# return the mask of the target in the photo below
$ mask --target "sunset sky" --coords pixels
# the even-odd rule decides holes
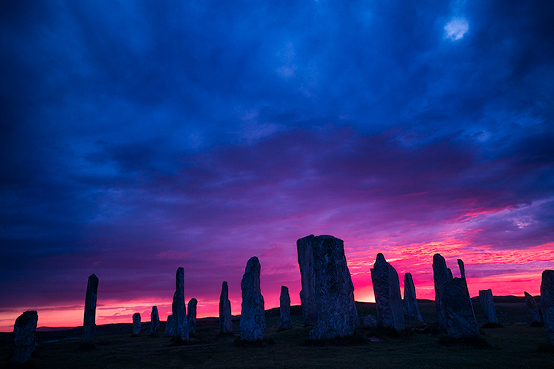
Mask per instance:
[[[240,314],[240,282],[248,258],[258,255],[266,308],[278,307],[281,284],[289,287],[293,304],[299,304],[300,279],[295,240],[310,234],[328,234],[343,239],[357,301],[374,301],[370,272],[378,251],[398,270],[402,286],[405,271],[412,273],[419,298],[433,298],[432,256],[439,251],[457,276],[457,257],[465,261],[470,295],[491,287],[494,295],[539,294],[541,272],[554,266],[554,1],[310,1],[18,1],[0,1],[0,331],[11,331],[16,317],[27,309],[38,310],[39,326],[81,326],[87,277],[94,272],[99,278],[97,324],[132,322],[132,314],[139,311],[146,322],[152,305],[158,305],[162,321],[170,311],[177,267],[185,268],[185,299],[198,298],[198,316],[216,316],[221,283],[228,280],[233,314]]]

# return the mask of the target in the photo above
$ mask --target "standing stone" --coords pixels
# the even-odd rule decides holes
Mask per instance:
[[[164,336],[167,337],[172,337],[174,336],[175,328],[173,317],[173,315],[168,315],[165,328]]]
[[[222,284],[222,288],[220,296],[219,307],[219,321],[220,329],[221,333],[227,334],[228,333],[232,333],[233,329],[231,311],[231,305],[230,301],[228,297],[228,284],[225,280]]]
[[[88,279],[84,311],[84,324],[83,345],[94,345],[94,339],[96,327],[95,322],[95,317],[97,298],[97,292],[99,280],[95,274],[91,274]]]
[[[358,317],[353,294],[354,289],[350,274],[345,257],[343,241],[332,236],[322,235],[314,238],[312,245],[314,278],[315,277],[316,304],[318,312],[318,320],[310,334],[310,339],[328,339],[353,335],[358,322]]]
[[[30,359],[32,354],[36,347],[36,330],[38,319],[37,311],[26,311],[17,318],[14,325],[14,351],[11,361],[16,364],[21,364],[26,362]]]
[[[189,329],[189,333],[195,333],[196,331],[196,327],[197,305],[197,299],[193,298],[188,302],[187,309],[188,307],[187,317],[187,321]]]
[[[406,320],[413,321],[423,321],[423,319],[419,309],[418,303],[416,299],[416,294],[415,287],[411,273],[405,273],[404,286],[404,311]]]
[[[465,267],[463,262],[462,259],[457,259],[458,265],[460,270],[461,278],[466,278],[465,271]]]
[[[452,280],[452,275],[449,269],[447,268],[445,259],[438,253],[433,256],[434,288],[435,286],[435,300],[437,316],[438,324],[439,328],[446,329],[446,324],[445,319],[444,312],[441,301],[443,293],[444,284],[451,280]]]
[[[260,275],[261,267],[257,257],[253,257],[248,260],[243,277],[241,282],[242,298],[240,322],[241,339],[245,341],[255,341],[264,339],[266,325],[265,320],[264,301],[260,287]]]
[[[546,331],[548,341],[550,345],[554,345],[554,270],[546,270],[542,272],[541,293],[541,305],[544,323]]]
[[[178,267],[176,274],[176,290],[174,294],[172,306],[172,312],[174,325],[173,340],[178,343],[181,343],[189,340],[189,331],[187,323],[186,311],[184,293],[184,267]]]
[[[398,331],[405,329],[405,321],[403,305],[401,295],[398,275],[395,269],[385,259],[382,253],[378,253],[374,267],[371,271],[371,275],[377,310],[378,323],[386,328],[392,328]]]
[[[524,291],[525,298],[526,304],[532,315],[533,319],[533,323],[541,323],[541,319],[537,305],[534,297],[528,293]]]
[[[484,315],[488,323],[499,323],[496,312],[494,304],[492,290],[488,289],[489,290],[479,290],[479,300],[483,310]]]
[[[318,319],[318,313],[316,303],[315,281],[313,265],[314,261],[312,250],[312,244],[317,241],[315,235],[311,235],[297,240],[297,249],[299,268],[300,266],[301,280],[302,288],[300,292],[300,296],[303,315],[305,325],[315,325]]]
[[[442,289],[441,303],[445,319],[445,327],[447,334],[455,338],[468,337],[476,337],[480,336],[473,308],[465,278],[456,278],[445,283]]]
[[[153,306],[151,312],[150,316],[151,316],[150,334],[153,338],[154,337],[158,336],[158,332],[160,324],[159,321],[159,316],[157,306]]]
[[[280,301],[280,323],[279,330],[286,330],[292,328],[292,322],[290,314],[290,297],[288,287],[284,286],[281,286]]]
[[[132,335],[135,336],[140,336],[141,334],[141,318],[140,313],[134,313],[132,319],[133,317],[133,322]]]

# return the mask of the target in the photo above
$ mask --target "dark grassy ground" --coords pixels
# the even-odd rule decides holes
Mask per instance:
[[[539,351],[546,341],[545,329],[541,327],[530,327],[530,314],[521,300],[507,300],[496,304],[500,321],[504,328],[480,329],[486,344],[478,341],[476,346],[457,344],[443,334],[429,334],[415,333],[410,329],[397,335],[375,329],[358,328],[355,344],[345,346],[338,342],[319,345],[306,343],[311,327],[304,327],[299,307],[293,307],[293,330],[277,332],[279,322],[278,309],[267,311],[267,342],[259,347],[244,347],[232,345],[239,332],[239,320],[234,321],[234,336],[218,336],[217,319],[202,319],[198,321],[196,336],[186,346],[171,346],[169,337],[149,338],[147,333],[135,338],[131,337],[131,324],[121,324],[98,327],[95,350],[79,351],[80,337],[80,329],[58,332],[38,332],[40,357],[33,358],[28,367],[35,368],[266,368],[458,368],[486,367],[493,368],[541,368],[554,367],[554,352]],[[11,334],[0,334],[0,366],[5,367],[12,348]],[[426,323],[436,322],[434,302],[422,300],[419,305]],[[376,313],[374,304],[358,303],[359,316]],[[480,326],[485,323],[479,303],[474,302],[475,312]],[[421,323],[413,323],[409,327],[421,327]]]

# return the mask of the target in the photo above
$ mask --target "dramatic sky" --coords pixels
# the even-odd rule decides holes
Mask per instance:
[[[0,1],[0,330],[11,331],[15,318],[26,309],[38,309],[39,326],[80,326],[87,279],[94,272],[99,278],[97,323],[128,322],[137,310],[148,322],[151,305],[158,305],[162,321],[170,311],[177,266],[185,267],[185,298],[198,298],[198,316],[216,316],[221,283],[228,280],[234,315],[240,313],[240,282],[248,258],[258,255],[262,268],[261,282],[267,308],[277,306],[281,284],[289,287],[293,304],[299,303],[300,278],[295,240],[310,234],[331,234],[343,240],[357,300],[373,301],[370,269],[381,251],[403,279],[405,272],[412,272],[419,298],[433,298],[431,256],[439,251],[457,276],[456,258],[464,258],[471,296],[488,287],[497,295],[539,293],[541,271],[554,268],[554,3],[549,1],[492,0],[442,1],[335,1],[331,0],[259,1]]]

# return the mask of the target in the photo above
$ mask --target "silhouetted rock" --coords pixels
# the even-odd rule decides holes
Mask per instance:
[[[483,310],[484,315],[488,323],[499,323],[498,320],[494,304],[492,290],[488,289],[489,290],[479,290],[479,300]]]
[[[528,293],[524,292],[526,304],[532,315],[533,321],[535,323],[541,323],[541,319],[538,308],[536,303],[535,298]]]
[[[316,238],[313,234],[297,240],[297,248],[298,260],[301,276],[302,289],[300,294],[304,324],[309,325],[315,325],[318,319],[318,314],[316,302],[315,282],[313,264],[314,262],[312,250],[312,245],[315,241]]]
[[[222,284],[222,290],[220,295],[219,308],[219,322],[221,333],[231,333],[233,329],[231,317],[231,305],[230,301],[228,297],[228,284],[225,280]]]
[[[175,326],[174,322],[173,315],[168,315],[165,328],[164,336],[167,337],[173,337],[174,335],[175,330]]]
[[[151,336],[157,336],[160,325],[159,320],[159,316],[157,306],[153,306],[151,312],[150,317],[151,315],[151,323],[150,328]]]
[[[292,328],[292,322],[290,314],[290,297],[288,288],[286,286],[282,286],[280,296],[280,323],[279,330],[284,330]]]
[[[187,316],[187,320],[189,331],[189,333],[195,333],[196,331],[196,327],[197,305],[197,299],[193,298],[189,301],[187,308],[188,308]]]
[[[465,271],[465,266],[462,260],[463,259],[457,259],[458,264],[460,271],[461,278],[466,278]]]
[[[385,259],[382,253],[378,253],[374,266],[371,270],[371,275],[377,310],[378,323],[384,327],[399,330],[405,329],[405,321],[402,298],[401,297],[398,275],[396,271]]]
[[[353,293],[354,289],[344,253],[343,241],[332,236],[322,235],[314,238],[311,247],[313,255],[313,266],[315,282],[316,300],[318,315],[318,320],[310,334],[310,339],[331,339],[337,337],[349,336],[353,334],[358,323],[358,318]]]
[[[175,290],[172,306],[172,311],[174,326],[173,341],[178,343],[188,341],[189,339],[189,331],[187,322],[185,302],[184,293],[184,267],[178,267],[176,274],[176,292]]]
[[[447,334],[455,338],[468,337],[478,337],[480,335],[465,278],[454,278],[453,280],[446,282],[443,286],[441,294],[441,303],[445,319],[445,327]]]
[[[405,316],[406,320],[413,321],[423,321],[416,298],[416,294],[415,287],[411,273],[405,273],[404,284],[404,298],[403,303]]]
[[[369,327],[377,327],[378,325],[377,318],[373,315],[367,315],[361,318],[360,319],[360,323],[362,326]]]
[[[95,316],[97,299],[97,292],[99,280],[95,274],[89,275],[87,286],[85,303],[84,310],[84,322],[83,345],[94,345],[94,340],[96,328],[95,320]]]
[[[546,270],[542,272],[541,293],[541,306],[543,317],[545,327],[548,341],[550,345],[554,345],[554,270]]]
[[[133,317],[133,322],[132,335],[135,336],[140,336],[141,334],[141,318],[140,313],[134,313],[132,319]]]
[[[442,301],[443,290],[444,284],[451,280],[452,280],[452,275],[449,269],[447,268],[445,259],[438,253],[433,256],[434,288],[435,286],[435,300],[437,316],[438,326],[442,329],[446,329],[446,323],[443,309],[441,299]]]
[[[264,301],[260,287],[260,275],[261,267],[257,257],[253,257],[248,260],[241,283],[242,297],[241,313],[240,320],[241,340],[246,341],[255,341],[264,339],[266,325],[265,320]]]
[[[38,319],[37,311],[26,311],[17,318],[14,325],[14,350],[12,360],[11,358],[12,363],[19,364],[25,363],[30,359],[32,354],[36,347],[36,330]]]

